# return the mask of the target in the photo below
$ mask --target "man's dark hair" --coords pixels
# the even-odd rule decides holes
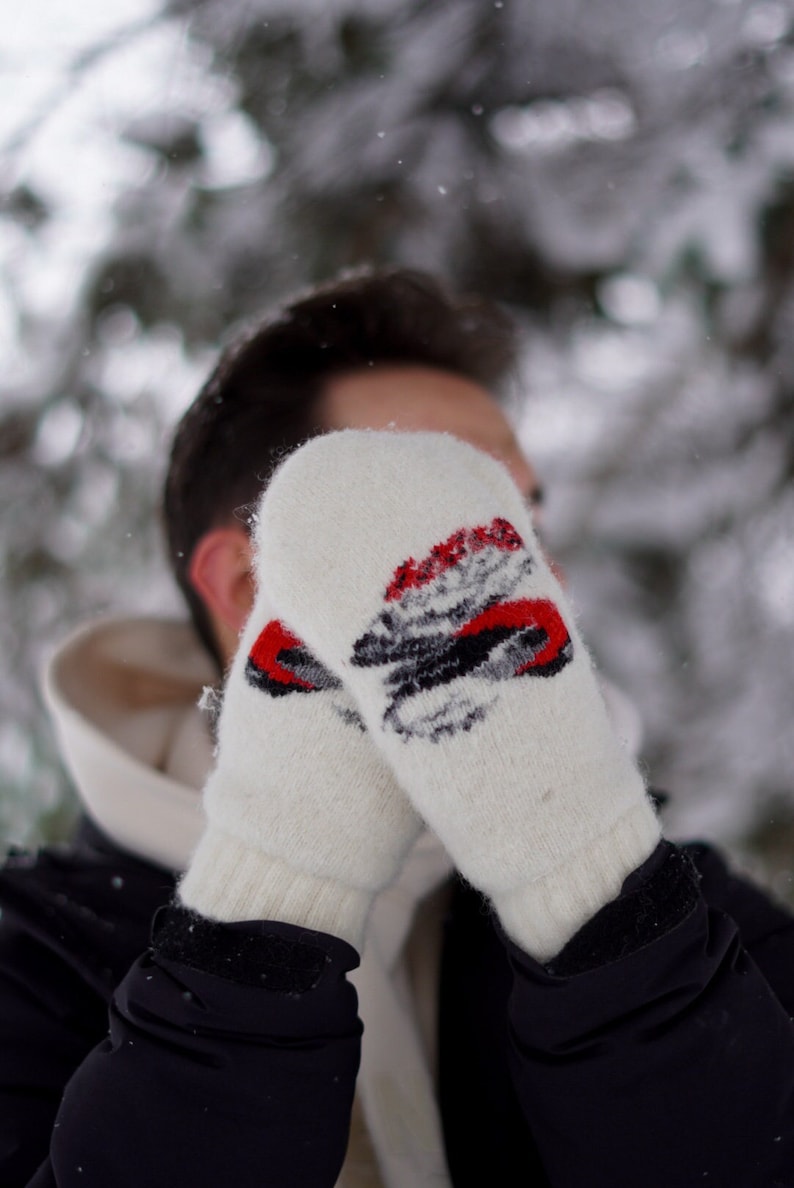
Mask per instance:
[[[164,517],[170,561],[200,637],[216,659],[219,654],[206,608],[189,580],[189,566],[196,544],[208,530],[229,523],[235,514],[247,525],[247,514],[283,458],[310,437],[323,432],[320,404],[327,382],[335,376],[382,364],[436,367],[476,381],[498,396],[516,356],[513,326],[503,311],[478,297],[453,295],[431,276],[415,270],[393,269],[352,272],[286,303],[226,348],[210,377],[177,426],[164,489]]]

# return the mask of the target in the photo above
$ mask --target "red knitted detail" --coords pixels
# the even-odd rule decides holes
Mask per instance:
[[[257,669],[267,674],[272,680],[284,685],[294,685],[306,690],[313,690],[316,686],[298,677],[295,673],[279,664],[278,657],[281,653],[302,646],[301,640],[286,628],[284,624],[276,620],[271,620],[259,634],[249,654],[249,659]]]
[[[399,600],[406,591],[426,585],[467,557],[491,546],[503,551],[515,551],[523,547],[523,540],[515,528],[505,519],[497,516],[489,525],[458,529],[444,541],[434,546],[425,558],[418,562],[413,558],[409,558],[397,567],[387,589],[385,597],[386,601]]]
[[[454,634],[460,638],[478,634],[482,631],[502,627],[517,629],[530,628],[539,628],[547,635],[547,643],[529,661],[516,669],[516,676],[549,663],[556,658],[569,639],[569,633],[555,604],[547,599],[522,599],[511,602],[500,603],[487,608],[465,624]]]

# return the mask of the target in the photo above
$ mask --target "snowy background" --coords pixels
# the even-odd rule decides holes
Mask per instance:
[[[72,625],[99,612],[178,609],[161,558],[156,509],[167,432],[235,326],[293,289],[358,261],[414,263],[505,302],[522,324],[527,346],[515,404],[522,437],[548,488],[547,533],[568,571],[588,637],[604,668],[634,696],[647,726],[646,763],[653,782],[673,791],[672,828],[716,837],[764,864],[770,878],[786,890],[794,830],[794,485],[794,6],[780,0],[538,0],[279,0],[117,0],[113,5],[30,0],[6,20],[0,50],[0,493],[3,499],[0,712],[0,837],[19,842],[60,835],[73,809],[35,689],[42,654]]]

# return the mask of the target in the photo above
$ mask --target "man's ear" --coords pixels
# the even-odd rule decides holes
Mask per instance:
[[[193,552],[189,567],[190,582],[206,606],[222,644],[235,645],[252,607],[255,595],[252,573],[252,545],[249,536],[240,524],[231,524],[212,529],[200,538]]]

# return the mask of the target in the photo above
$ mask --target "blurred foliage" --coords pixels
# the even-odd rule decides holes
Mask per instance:
[[[2,626],[7,675],[1,687],[2,831],[17,839],[60,804],[51,742],[41,723],[30,676],[46,644],[81,617],[117,608],[162,606],[170,597],[158,570],[155,505],[167,429],[225,335],[290,290],[362,262],[417,264],[509,304],[526,331],[526,358],[519,381],[521,434],[551,488],[546,530],[577,590],[587,635],[603,665],[638,701],[649,729],[645,758],[655,782],[674,789],[673,821],[682,829],[765,839],[764,821],[794,800],[790,722],[794,705],[794,567],[792,559],[794,432],[794,29],[790,5],[773,1],[666,0],[641,7],[626,0],[495,0],[335,0],[172,0],[158,22],[191,63],[197,96],[163,76],[160,103],[116,121],[111,134],[142,166],[114,197],[107,231],[85,250],[72,291],[44,315],[15,283],[30,253],[52,250],[58,202],[38,188],[22,152],[0,214],[20,263],[2,274],[23,362],[1,396],[0,423],[6,503],[2,566],[9,608]]]

